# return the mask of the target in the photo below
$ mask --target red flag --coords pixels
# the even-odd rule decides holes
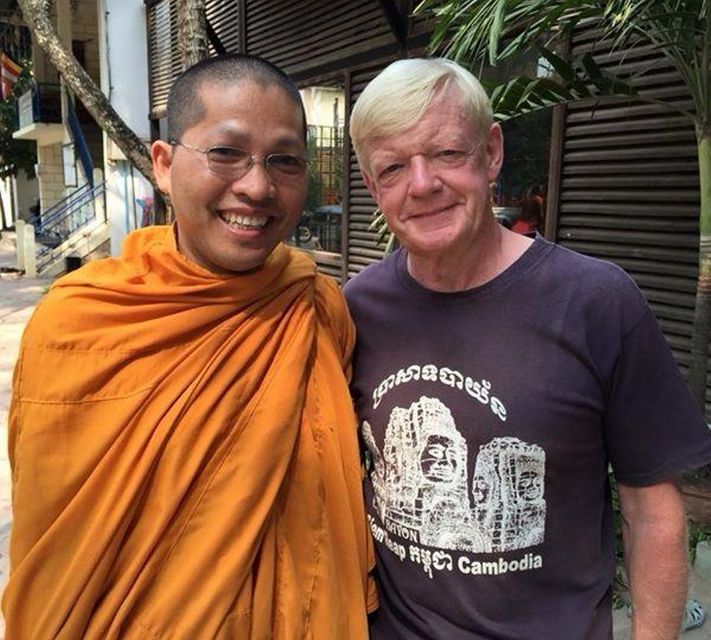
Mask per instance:
[[[22,70],[22,67],[12,60],[8,55],[3,52],[0,56],[0,76],[3,100],[7,99],[11,96],[13,86],[17,81]]]

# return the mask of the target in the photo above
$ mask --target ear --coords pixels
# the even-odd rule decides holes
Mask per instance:
[[[171,196],[171,187],[170,172],[172,161],[173,148],[169,143],[162,140],[157,140],[151,146],[150,152],[156,181],[161,191]]]
[[[493,123],[490,128],[488,134],[486,150],[487,168],[487,176],[490,183],[496,181],[500,172],[503,162],[504,157],[503,134],[501,127],[498,123]]]

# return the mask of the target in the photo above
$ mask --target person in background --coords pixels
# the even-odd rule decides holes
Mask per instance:
[[[511,226],[512,231],[525,235],[533,235],[543,232],[544,210],[544,194],[542,188],[537,185],[527,189],[520,201],[521,213]]]
[[[352,388],[366,451],[366,503],[377,552],[380,607],[371,620],[372,639],[610,640],[612,633],[612,583],[615,567],[609,468],[614,472],[619,489],[636,640],[675,638],[680,628],[687,584],[685,514],[676,482],[679,473],[711,461],[711,434],[683,379],[647,302],[629,277],[617,266],[572,252],[540,237],[530,238],[507,230],[492,216],[490,190],[503,161],[502,130],[493,120],[489,100],[478,81],[464,68],[444,59],[407,59],[390,65],[363,90],[351,115],[351,136],[365,182],[401,246],[393,254],[363,270],[344,289],[357,329]]]

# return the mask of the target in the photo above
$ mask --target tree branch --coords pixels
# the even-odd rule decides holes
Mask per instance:
[[[78,97],[101,128],[121,150],[129,161],[158,189],[154,176],[149,151],[140,139],[115,111],[99,87],[63,44],[49,15],[51,4],[50,0],[18,0],[26,23],[32,31],[35,41],[46,54],[68,87]]]

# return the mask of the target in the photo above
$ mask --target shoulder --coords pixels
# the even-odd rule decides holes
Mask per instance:
[[[349,353],[352,348],[354,340],[354,330],[343,293],[333,278],[324,274],[318,273],[315,280],[315,300],[319,323],[328,331],[332,338],[339,346],[340,352],[345,355]]]
[[[343,293],[336,281],[331,277],[321,273],[317,273],[315,279],[315,286],[316,302],[319,312],[326,316],[338,317],[347,315],[347,311]]]
[[[616,317],[622,318],[624,325],[634,324],[648,309],[648,304],[643,294],[629,275],[619,266],[611,262],[581,254],[556,244],[539,239],[550,247],[545,259],[536,271],[537,276],[549,299],[567,302],[574,299],[577,306],[593,317]]]
[[[379,261],[368,266],[345,284],[344,293],[350,307],[358,303],[362,298],[382,294],[391,290],[397,284],[397,267],[401,252],[400,248],[392,254],[386,256]]]
[[[559,269],[564,268],[570,270],[570,275],[582,276],[587,284],[592,284],[596,282],[607,285],[612,284],[625,288],[635,286],[631,279],[622,268],[611,262],[598,258],[586,255],[567,248],[561,245],[539,238],[535,241],[542,243],[550,249],[547,254],[548,260]]]
[[[74,345],[74,341],[95,333],[95,329],[106,324],[111,325],[114,313],[127,311],[127,300],[111,294],[127,283],[139,284],[149,271],[147,263],[133,256],[122,256],[89,262],[79,269],[57,279],[38,305],[25,330],[23,343],[56,347]]]

